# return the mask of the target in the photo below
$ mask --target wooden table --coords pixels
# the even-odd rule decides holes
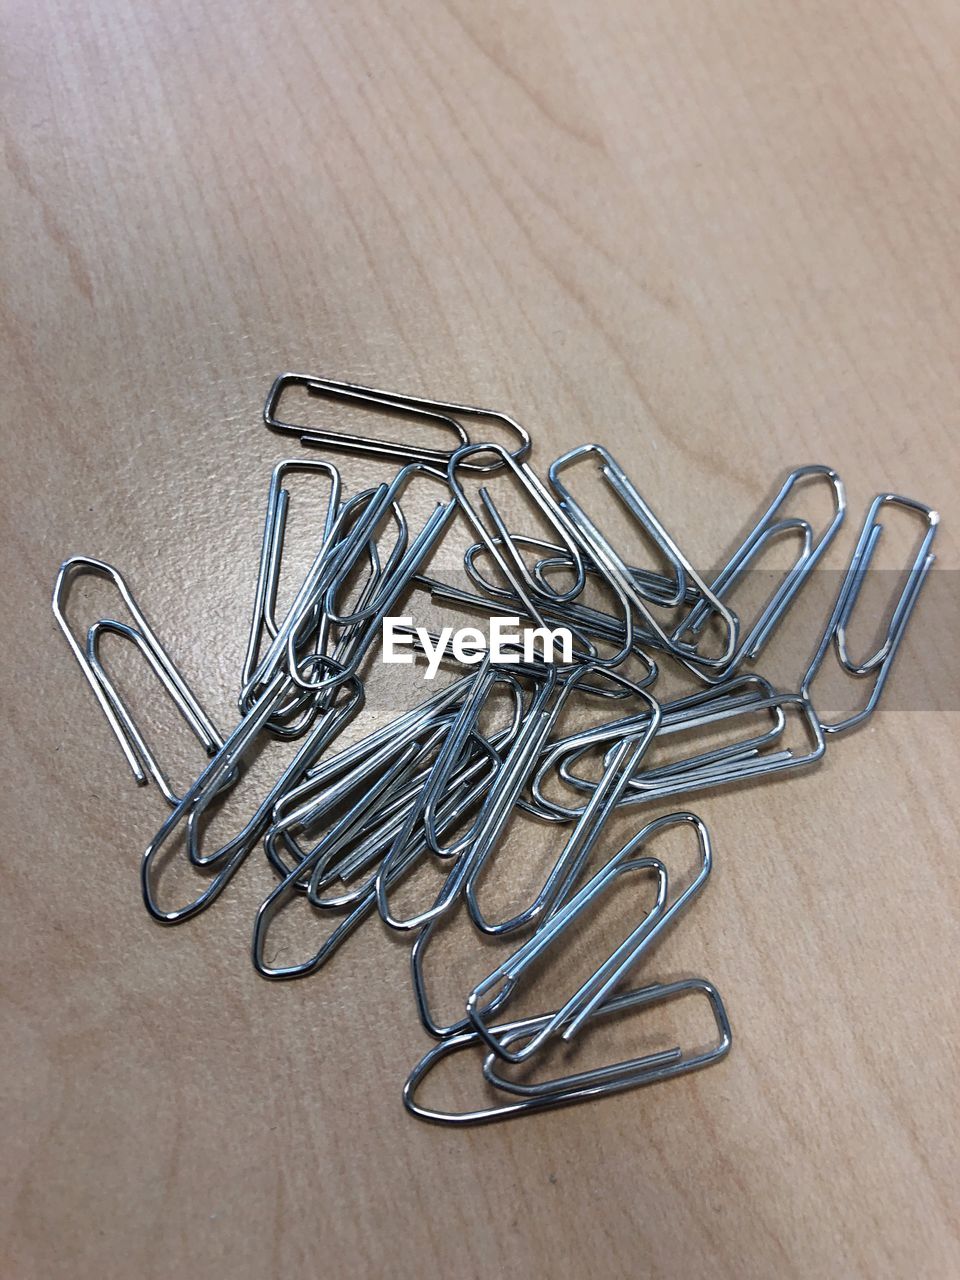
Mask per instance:
[[[4,1277],[521,1276],[954,1276],[958,1274],[956,694],[954,629],[930,640],[955,598],[960,224],[956,5],[594,0],[591,4],[373,3],[179,4],[9,0],[3,42],[3,359],[5,694],[2,1096],[5,1102],[1,1266]],[[704,972],[724,994],[736,1033],[732,1054],[712,1071],[596,1104],[482,1129],[452,1132],[416,1123],[400,1107],[401,1078],[427,1045],[410,1001],[404,948],[371,925],[316,979],[278,986],[260,981],[245,958],[251,917],[271,878],[258,854],[214,909],[183,930],[152,926],[138,901],[137,859],[164,811],[156,794],[137,790],[49,614],[52,577],[65,555],[86,551],[119,564],[188,679],[223,727],[232,722],[270,464],[296,449],[259,427],[261,397],[279,369],[297,368],[510,410],[534,431],[537,466],[584,439],[611,446],[702,564],[712,564],[790,465],[829,461],[846,477],[852,513],[832,563],[843,564],[869,497],[891,487],[940,507],[939,584],[920,609],[885,711],[802,779],[697,798],[717,846],[713,884],[653,962],[657,974]]]

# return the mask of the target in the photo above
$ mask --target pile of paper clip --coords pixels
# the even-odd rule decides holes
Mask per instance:
[[[811,465],[791,472],[759,520],[712,582],[700,575],[609,451],[594,443],[575,448],[551,464],[545,483],[526,462],[531,438],[507,415],[286,373],[276,380],[266,400],[264,423],[312,448],[346,451],[400,465],[393,479],[347,496],[332,462],[305,458],[281,462],[272,473],[236,727],[223,739],[164,650],[117,569],[79,555],[62,564],[54,594],[54,612],[138,782],[155,781],[171,810],[142,858],[142,892],[149,914],[166,925],[186,921],[212,904],[259,842],[278,880],[256,913],[251,954],[260,975],[287,980],[316,972],[364,919],[377,917],[399,935],[412,935],[413,988],[422,1023],[438,1042],[412,1070],[402,1093],[409,1111],[438,1123],[477,1123],[584,1100],[674,1077],[717,1061],[730,1048],[730,1026],[719,993],[702,978],[626,987],[651,948],[706,884],[713,859],[708,831],[700,819],[685,810],[650,821],[592,875],[587,866],[613,811],[804,768],[821,759],[827,739],[861,725],[876,707],[928,570],[938,515],[920,503],[887,492],[873,500],[808,669],[794,692],[779,690],[742,665],[757,658],[842,525],[844,486],[832,468]],[[576,643],[571,662],[517,653],[516,662],[496,664],[480,653],[432,696],[348,747],[332,747],[362,706],[386,618],[415,608],[418,591],[437,608],[521,618],[525,626],[568,629]],[[706,1050],[674,1047],[538,1082],[509,1072],[600,1019],[692,994],[707,998],[717,1034]],[[563,946],[563,934],[631,872],[649,878],[654,901],[632,931],[557,1011],[506,1022],[496,1021],[531,971]],[[101,658],[105,635],[123,637],[137,648],[211,759],[184,795],[175,794]],[[848,650],[847,627],[881,531],[880,510],[894,504],[920,520],[919,549],[878,649],[858,662]],[[431,1008],[423,976],[423,956],[437,927],[457,907],[484,936],[517,938],[516,949],[469,992],[458,1021],[442,1026]],[[506,919],[490,919],[479,888],[508,824],[520,813],[561,831],[559,856],[534,895]],[[279,401],[292,386],[330,403],[395,415],[454,433],[449,451],[282,422]],[[315,556],[284,617],[276,616],[288,497],[288,475],[318,472],[329,496]],[[215,851],[203,847],[207,819],[241,776],[245,763],[270,737],[291,742],[287,762],[240,831]],[[494,1100],[474,1111],[435,1111],[416,1100],[417,1086],[437,1061],[471,1046],[482,1054],[482,1075]],[[728,605],[735,587],[773,538],[795,534],[802,550],[755,619],[745,624]],[[313,955],[278,967],[267,958],[271,923],[290,902],[306,899],[332,929]],[[83,573],[104,576],[116,587],[129,616],[99,619],[78,642],[63,616],[69,584]],[[811,686],[831,648],[839,669],[866,690],[863,706],[845,718],[824,722],[816,712]],[[460,513],[475,539],[463,558],[467,587],[425,576],[424,565]],[[618,505],[661,558],[657,571],[627,564],[605,529],[604,511]],[[662,830],[692,829],[700,868],[679,889],[652,848]],[[763,730],[663,762],[657,752],[671,735],[707,733],[760,714]],[[446,873],[431,905],[408,915],[397,906],[397,885],[425,862]],[[789,495],[812,483],[828,488],[834,516],[822,532],[782,511]],[[198,891],[184,905],[160,905],[157,880],[170,857],[194,868]],[[402,505],[415,477],[442,486],[442,499],[414,535]],[[572,470],[586,462],[605,481],[604,502],[589,513],[571,493]],[[529,505],[537,524],[517,532],[490,494],[492,484],[506,484]],[[627,708],[575,732],[559,734],[559,716],[567,703]],[[669,699],[652,694],[666,660],[697,681],[695,693]],[[798,718],[809,740],[804,749],[783,746],[787,715]],[[497,728],[486,723],[494,694],[510,709]],[[511,449],[485,438],[492,427],[511,435]]]

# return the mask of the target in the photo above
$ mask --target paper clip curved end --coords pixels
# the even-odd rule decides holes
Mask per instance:
[[[301,435],[303,430],[292,424],[282,422],[277,417],[277,409],[284,391],[290,386],[300,386],[309,387],[312,380],[309,376],[289,371],[285,371],[276,376],[266,397],[262,414],[264,425],[269,429],[279,433]]]

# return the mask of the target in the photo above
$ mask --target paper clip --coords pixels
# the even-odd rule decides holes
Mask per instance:
[[[533,937],[473,988],[466,1001],[466,1011],[474,1028],[496,1054],[511,1062],[520,1063],[536,1052],[558,1030],[567,1041],[573,1038],[579,1028],[639,960],[656,937],[683,910],[704,885],[712,868],[711,844],[708,829],[696,815],[682,812],[667,815],[645,826],[574,895],[554,911]],[[505,981],[514,983],[597,898],[623,874],[633,870],[654,870],[658,879],[657,900],[634,930],[582,984],[570,998],[519,1050],[511,1050],[489,1030],[484,1018],[483,1000]],[[668,874],[662,862],[656,858],[635,856],[661,830],[680,824],[694,827],[701,856],[701,870],[684,892],[668,907]]]
[[[258,664],[264,635],[274,639],[279,628],[275,615],[278,585],[289,501],[289,491],[283,486],[286,476],[295,472],[326,475],[331,481],[323,527],[322,545],[327,545],[333,532],[335,519],[340,508],[340,474],[332,464],[321,460],[283,460],[274,467],[269,485],[253,614],[241,679],[244,689],[250,685]]]
[[[578,534],[587,547],[594,563],[601,568],[610,581],[614,581],[643,619],[653,639],[660,647],[710,667],[726,667],[737,647],[739,624],[735,614],[722,602],[698,573],[608,450],[597,444],[586,444],[573,449],[557,458],[549,468],[550,483],[559,498],[561,507],[574,523]],[[675,569],[676,590],[669,604],[678,605],[687,597],[688,582],[722,619],[726,629],[727,639],[722,653],[714,658],[708,658],[689,647],[680,648],[676,641],[656,619],[649,607],[650,598],[610,542],[561,481],[559,473],[577,461],[592,454],[599,457],[601,474],[622,504]],[[655,603],[662,605],[664,600],[657,598]]]
[[[661,704],[656,736],[665,737],[713,724],[721,711],[742,709],[745,714],[758,709],[770,712],[771,729],[729,745],[696,753],[667,765],[648,767],[642,775],[648,779],[674,775],[729,759],[751,758],[761,749],[777,741],[786,727],[786,715],[775,702],[775,690],[765,679],[753,674],[745,674],[717,686]],[[531,783],[531,795],[540,808],[561,816],[572,817],[581,810],[560,804],[544,796],[543,785],[553,770],[562,782],[580,791],[592,791],[597,784],[574,773],[573,765],[598,747],[607,746],[604,768],[616,743],[625,734],[641,732],[650,722],[649,712],[644,712],[611,720],[553,741],[543,755]]]
[[[855,678],[874,676],[869,699],[861,710],[836,722],[825,722],[817,717],[821,732],[828,734],[841,734],[863,723],[875,711],[923,585],[936,557],[930,550],[939,525],[939,513],[924,504],[893,493],[877,495],[870,505],[854,552],[821,639],[801,684],[801,696],[810,703],[810,691],[828,649],[833,643],[841,669]],[[925,521],[926,529],[903,589],[893,609],[884,642],[864,663],[856,664],[850,659],[846,642],[846,631],[883,527],[876,516],[884,505],[895,505],[916,513]]]
[[[486,919],[477,897],[478,881],[486,866],[486,860],[479,860],[465,879],[465,894],[467,908],[474,925],[484,934],[495,936],[508,934],[531,924],[550,912],[555,903],[564,899],[576,883],[607,821],[630,782],[655,736],[660,722],[660,709],[653,699],[641,692],[651,709],[641,733],[626,737],[617,744],[605,766],[603,775],[583,809],[560,855],[533,901],[524,909],[502,922],[494,923]]]
[[[287,372],[277,376],[268,394],[263,411],[264,424],[271,430],[296,435],[302,445],[339,450],[404,463],[421,463],[444,475],[451,458],[458,448],[471,443],[467,431],[458,418],[499,423],[517,436],[520,442],[510,456],[519,461],[528,455],[531,445],[529,433],[509,415],[497,411],[403,395],[340,381]],[[439,426],[454,433],[457,443],[448,450],[431,449],[337,431],[296,425],[283,421],[277,416],[281,399],[287,388],[301,386],[311,395],[359,407],[400,416],[429,425]],[[499,464],[469,464],[469,470],[484,472],[494,470]]]
[[[458,1113],[438,1110],[418,1103],[416,1094],[424,1078],[438,1063],[450,1055],[483,1044],[475,1030],[451,1036],[429,1050],[411,1072],[403,1088],[403,1104],[413,1116],[432,1123],[459,1126],[476,1125],[591,1100],[673,1078],[715,1064],[727,1054],[732,1042],[730,1023],[719,993],[712,984],[698,977],[665,984],[655,984],[611,998],[591,1018],[607,1018],[697,992],[707,998],[717,1027],[717,1042],[702,1051],[685,1051],[673,1048],[564,1077],[541,1086],[521,1086],[509,1081],[511,1093],[528,1093],[517,1100]],[[547,1014],[503,1024],[493,1030],[502,1045],[538,1034],[557,1015]],[[484,1065],[489,1081],[495,1056],[491,1052]]]
[[[372,581],[366,603],[355,615],[356,629],[352,626],[332,655],[331,669],[318,680],[311,680],[300,670],[297,660],[297,647],[307,614],[303,612],[286,634],[287,669],[296,685],[308,692],[328,691],[354,677],[366,652],[379,639],[381,623],[433,549],[454,515],[456,503],[451,499],[446,502],[437,502],[418,534],[393,565],[389,565],[380,578]],[[400,495],[414,476],[425,473],[436,475],[421,463],[411,463],[402,468],[377,501],[375,518],[365,527],[369,538],[374,538],[381,521],[392,509]],[[331,610],[337,588],[349,574],[361,548],[356,539],[351,540],[351,554],[341,556],[334,572],[325,580],[323,592],[327,610]],[[344,622],[353,623],[353,618],[343,618]]]
[[[722,671],[708,672],[698,669],[699,664],[687,663],[689,668],[706,681],[718,683],[727,680],[744,661],[756,659],[838,532],[844,520],[846,508],[845,488],[837,472],[828,466],[810,465],[791,470],[768,507],[712,584],[712,592],[721,599],[728,595],[759,555],[778,537],[791,532],[800,532],[803,542],[801,553],[782,579],[749,628],[743,628],[736,650],[727,666]],[[805,519],[780,517],[780,512],[794,490],[808,483],[824,479],[833,491],[834,515],[814,542],[811,524]],[[707,602],[700,600],[672,637],[682,647],[681,637],[688,632],[699,634],[710,619],[710,608]]]
[[[169,804],[176,805],[177,799],[142,735],[104,670],[98,656],[100,637],[106,633],[115,634],[134,644],[143,655],[193,734],[211,757],[221,748],[222,740],[217,729],[198,702],[160,643],[119,571],[108,563],[84,556],[73,556],[63,563],[57,575],[52,602],[53,613],[125,756],[138,785],[144,785],[152,778]],[[76,578],[86,574],[103,577],[114,585],[133,621],[133,627],[113,619],[101,619],[90,628],[85,649],[73,635],[64,613],[69,588]]]
[[[363,704],[363,690],[359,680],[346,687],[347,693],[342,706],[334,704],[323,710],[294,755],[241,831],[210,856],[198,853],[199,819],[223,786],[225,780],[249,750],[263,728],[292,689],[289,675],[279,671],[168,817],[146,849],[141,860],[141,889],[145,906],[152,917],[162,924],[181,924],[209,906],[225,888],[267,826],[273,805],[284,792],[301,780],[304,772]],[[194,865],[214,868],[216,873],[197,896],[183,907],[165,911],[157,901],[153,883],[155,865],[162,850],[183,821],[187,822],[190,860]]]
[[[535,923],[571,894],[623,789],[656,730],[658,719],[655,713],[644,737],[626,739],[619,743],[607,767],[602,781],[582,811],[555,864],[532,903],[512,918],[493,926],[483,916],[475,897],[475,881],[467,880],[467,906],[473,921],[482,932],[495,937],[510,934]],[[425,954],[438,922],[433,918],[419,933],[411,953],[411,965],[415,996],[422,1021],[429,1032],[439,1037],[457,1033],[470,1025],[468,1016],[449,1026],[440,1026],[432,1016],[424,973]],[[516,979],[509,979],[485,1009],[487,1015],[501,1007],[512,992]]]

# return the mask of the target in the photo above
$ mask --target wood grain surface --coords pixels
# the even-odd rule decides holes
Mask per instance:
[[[960,12],[953,0],[591,0],[587,3],[155,0],[7,0],[2,7],[2,358],[4,691],[0,1271],[4,1277],[520,1276],[949,1277],[959,1275],[957,690],[942,692],[957,631],[939,626],[958,558],[957,425],[960,420]],[[157,795],[137,789],[49,614],[53,575],[65,555],[84,551],[118,564],[194,688],[224,728],[232,723],[270,465],[293,450],[258,424],[265,388],[286,367],[510,410],[534,432],[536,466],[585,439],[612,447],[701,564],[712,565],[790,465],[829,461],[847,479],[852,515],[832,563],[843,564],[868,498],[890,487],[940,507],[939,583],[922,602],[885,710],[803,778],[695,800],[716,841],[716,874],[701,902],[655,958],[656,974],[704,973],[723,991],[736,1034],[731,1056],[710,1072],[591,1105],[462,1133],[418,1124],[400,1106],[401,1079],[427,1046],[409,992],[405,948],[371,924],[315,979],[277,986],[258,979],[246,958],[252,914],[271,878],[258,853],[214,909],[183,929],[156,928],[139,903],[137,860],[164,811]],[[346,462],[351,485],[373,470]]]

